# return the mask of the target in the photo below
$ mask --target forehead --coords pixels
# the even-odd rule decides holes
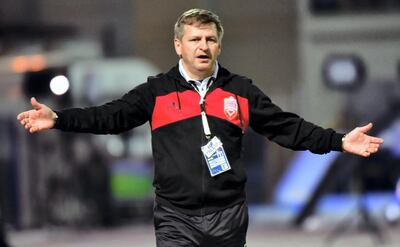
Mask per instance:
[[[191,24],[185,24],[183,27],[183,36],[200,35],[205,35],[203,34],[217,36],[217,29],[215,23],[193,23]]]

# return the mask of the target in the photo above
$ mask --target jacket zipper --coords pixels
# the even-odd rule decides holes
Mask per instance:
[[[206,195],[205,194],[206,189],[205,188],[205,178],[207,174],[207,168],[206,170],[207,165],[204,157],[202,157],[202,200],[201,213],[200,211],[201,216],[205,216],[205,212],[204,208],[205,200]],[[199,104],[201,112],[203,109],[206,114],[206,98],[209,93],[209,88],[207,88],[207,90],[204,96],[203,105],[203,106],[200,105]],[[201,133],[201,141],[202,145],[206,145],[209,140],[210,139],[207,139],[204,133]]]
[[[202,167],[201,184],[201,189],[202,195],[201,204],[201,208],[200,215],[203,216],[205,215],[204,204],[205,206],[205,166],[206,166],[205,162],[204,157],[200,157],[202,158]],[[201,143],[203,143],[205,138],[204,137],[203,133],[201,133]]]
[[[204,207],[205,203],[205,179],[206,173],[205,175],[207,165],[205,160],[204,157],[200,157],[202,158],[202,166],[201,185],[201,190],[202,194],[201,207],[200,215],[203,216],[205,215],[205,211]],[[202,146],[206,144],[207,140],[206,136],[205,136],[204,132],[201,132],[201,140]],[[204,98],[203,106],[199,105],[201,111],[202,111],[206,112],[205,107],[205,99],[207,95],[208,92],[205,93]]]
[[[205,183],[206,169],[205,169],[207,165],[203,156],[202,159],[202,165],[201,184],[201,194],[202,192],[201,204],[200,215],[203,216],[205,215],[204,204],[205,206]],[[205,108],[206,96],[207,96],[209,92],[209,88],[210,88],[212,84],[214,79],[211,78],[209,82],[208,82],[209,84],[211,80],[211,84],[208,85],[201,104],[199,104],[200,110],[202,112],[206,113],[206,106]],[[201,133],[201,141],[202,145],[206,145],[205,141],[209,141],[205,133]],[[190,84],[192,84],[194,91],[195,91],[199,94],[200,98],[201,96],[200,92],[197,87],[194,83],[190,82]],[[204,125],[203,128],[205,128]],[[205,129],[204,132],[206,132]]]

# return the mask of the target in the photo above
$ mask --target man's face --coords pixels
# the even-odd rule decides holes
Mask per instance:
[[[181,39],[175,38],[174,43],[176,52],[182,59],[184,68],[192,79],[203,79],[213,74],[216,61],[221,49],[220,42],[218,39],[216,27],[214,23],[206,24],[201,24],[195,23],[192,25],[185,25],[183,37]]]

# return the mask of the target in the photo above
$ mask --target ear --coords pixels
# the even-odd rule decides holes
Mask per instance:
[[[182,53],[181,50],[181,42],[178,38],[174,38],[174,45],[176,53],[180,58]]]

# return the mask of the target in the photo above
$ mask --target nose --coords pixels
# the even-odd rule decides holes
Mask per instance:
[[[199,48],[202,50],[207,50],[208,48],[208,44],[206,39],[202,39],[199,44]]]

